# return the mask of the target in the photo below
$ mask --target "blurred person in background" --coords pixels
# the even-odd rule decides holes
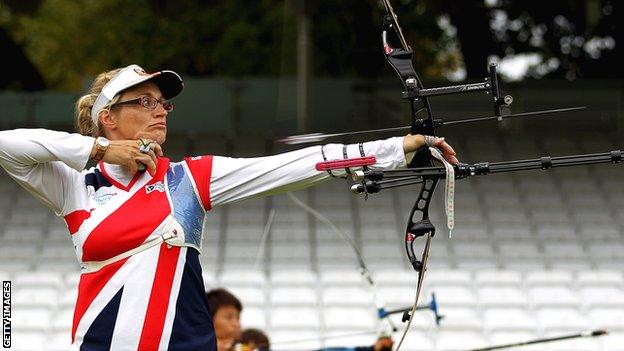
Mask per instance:
[[[270,342],[268,337],[262,330],[254,328],[247,328],[242,331],[241,335],[240,342],[242,346],[240,351],[266,351],[270,350]]]
[[[345,170],[323,172],[315,170],[315,164],[322,161],[365,156],[376,156],[375,168],[386,169],[404,167],[414,151],[426,145],[439,147],[448,161],[457,163],[454,150],[441,138],[410,135],[352,145],[331,144],[311,147],[272,156],[251,158],[235,158],[207,155],[188,157],[175,162],[165,157],[161,146],[166,139],[169,116],[175,105],[170,101],[183,91],[183,83],[178,73],[166,70],[149,74],[136,64],[98,74],[86,95],[79,98],[76,104],[76,134],[43,129],[21,129],[0,131],[0,164],[15,181],[66,222],[81,269],[81,274],[71,332],[72,349],[155,350],[217,350],[217,344],[205,292],[199,258],[205,221],[210,221],[210,210],[218,206],[309,187],[331,178],[347,176]],[[95,166],[85,169],[89,160],[97,162]]]
[[[240,341],[241,335],[240,316],[243,307],[239,299],[226,289],[220,288],[209,290],[206,295],[217,341],[217,350],[220,351],[234,350],[236,344]]]

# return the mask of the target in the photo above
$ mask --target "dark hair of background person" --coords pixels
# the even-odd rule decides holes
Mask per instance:
[[[241,343],[246,344],[253,342],[258,350],[270,350],[270,342],[267,335],[262,331],[258,329],[253,328],[249,328],[242,331],[241,337]]]
[[[234,306],[240,313],[242,310],[242,305],[239,299],[231,293],[225,289],[221,288],[218,288],[207,291],[206,295],[211,315],[214,316],[218,309],[225,306]]]

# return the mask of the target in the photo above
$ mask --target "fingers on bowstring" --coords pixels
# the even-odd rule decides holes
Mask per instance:
[[[155,154],[161,157],[163,156],[163,152],[162,148],[159,143],[154,143],[154,147],[153,150]]]
[[[149,175],[154,175],[156,171],[156,158],[155,153],[151,152],[148,154],[144,154],[138,157],[137,157],[136,161],[142,163],[147,169],[147,171],[151,174]]]

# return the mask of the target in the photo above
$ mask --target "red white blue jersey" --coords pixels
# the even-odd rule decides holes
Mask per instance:
[[[72,350],[216,350],[216,342],[206,298],[199,258],[202,242],[202,229],[210,220],[210,210],[217,206],[250,198],[303,188],[329,178],[329,173],[316,171],[314,165],[326,159],[333,160],[348,157],[360,157],[359,145],[330,144],[323,147],[317,146],[272,156],[255,158],[233,158],[214,156],[189,157],[177,163],[165,158],[159,158],[155,176],[143,171],[132,175],[123,167],[100,162],[96,167],[84,170],[93,145],[93,138],[74,134],[39,129],[0,131],[0,164],[18,183],[66,221],[78,259],[81,264],[106,261],[148,243],[162,235],[171,221],[177,222],[184,231],[184,243],[180,246],[172,246],[164,242],[101,267],[81,274],[72,327]],[[376,155],[377,163],[373,166],[385,169],[406,165],[402,137],[387,140],[364,143],[362,149],[366,155]],[[343,175],[345,171],[336,171],[335,175]]]

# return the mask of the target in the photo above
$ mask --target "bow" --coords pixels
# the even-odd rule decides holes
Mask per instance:
[[[387,61],[400,77],[404,90],[401,96],[409,102],[411,113],[411,134],[435,135],[434,119],[427,96],[419,94],[423,89],[422,84],[412,65],[413,52],[407,43],[389,0],[383,0],[386,10],[386,14],[383,19],[382,38],[383,52]],[[408,258],[413,268],[418,274],[415,297],[407,325],[397,346],[397,350],[399,350],[411,325],[418,303],[419,296],[422,289],[431,240],[435,232],[435,228],[429,219],[429,204],[439,178],[433,177],[422,177],[423,184],[409,215],[405,236],[405,247]],[[422,148],[413,158],[407,167],[426,166],[432,166],[431,155],[428,149]],[[421,257],[417,258],[413,247],[415,239],[425,236],[425,242]],[[400,47],[393,47],[390,41],[390,34],[400,41]]]
[[[412,65],[413,53],[405,38],[398,22],[398,18],[389,0],[383,0],[386,12],[383,21],[381,36],[384,56],[401,80],[403,87],[402,98],[410,103],[411,117],[410,133],[435,136],[435,128],[439,126],[482,121],[494,119],[503,120],[503,108],[508,107],[513,101],[513,97],[509,95],[501,95],[499,84],[496,64],[489,65],[488,75],[482,82],[476,83],[425,89]],[[432,196],[439,181],[442,177],[423,173],[419,175],[419,179],[422,184],[409,215],[405,233],[405,238],[404,242],[407,256],[413,268],[418,275],[412,311],[409,315],[408,323],[398,344],[397,350],[399,350],[411,325],[413,316],[418,306],[418,300],[422,289],[424,277],[426,272],[431,240],[435,233],[435,227],[429,218],[429,207]],[[466,120],[445,122],[434,119],[428,97],[452,94],[470,93],[479,91],[485,92],[491,96],[494,116],[471,118]],[[421,148],[409,163],[407,168],[423,167],[428,168],[433,167],[432,158],[432,150],[437,158],[443,160],[435,149]],[[528,112],[512,115],[508,117],[524,117],[549,113],[566,112],[584,107]],[[417,257],[414,248],[415,241],[422,236],[425,240],[421,256]],[[444,171],[449,173],[447,180],[447,189],[452,195],[452,180],[449,184],[450,176],[454,170],[449,164],[445,163]],[[452,225],[452,218],[449,222],[449,230]]]
[[[383,53],[386,60],[400,78],[403,89],[401,97],[410,103],[411,119],[409,133],[436,136],[435,128],[439,127],[494,120],[568,112],[586,108],[582,107],[563,108],[504,115],[502,110],[513,103],[513,97],[509,95],[501,95],[496,64],[489,64],[488,75],[482,82],[425,89],[412,64],[413,53],[404,36],[396,15],[389,0],[382,0],[386,11],[382,24],[381,35]],[[406,253],[412,267],[418,275],[414,300],[408,322],[397,348],[399,350],[411,325],[413,315],[417,308],[425,274],[431,241],[436,229],[429,218],[429,205],[439,180],[446,177],[447,172],[454,172],[457,167],[435,168],[432,162],[432,151],[428,148],[420,148],[408,164],[407,170],[417,170],[417,175],[396,177],[386,182],[393,182],[393,186],[416,184],[422,184],[409,215],[404,240]],[[452,121],[445,121],[434,118],[428,98],[442,95],[472,93],[483,92],[491,96],[494,116],[476,117]],[[316,142],[332,137],[373,132],[386,132],[407,129],[407,127],[398,127],[379,130],[329,134],[315,133],[289,137],[279,140],[283,143],[292,144]],[[364,182],[354,188],[364,192],[370,192],[387,181],[364,179]],[[423,250],[419,258],[415,253],[414,244],[418,238],[424,238]],[[465,176],[470,173],[471,168],[467,166],[459,171],[457,176]],[[448,176],[447,180],[456,178]]]

